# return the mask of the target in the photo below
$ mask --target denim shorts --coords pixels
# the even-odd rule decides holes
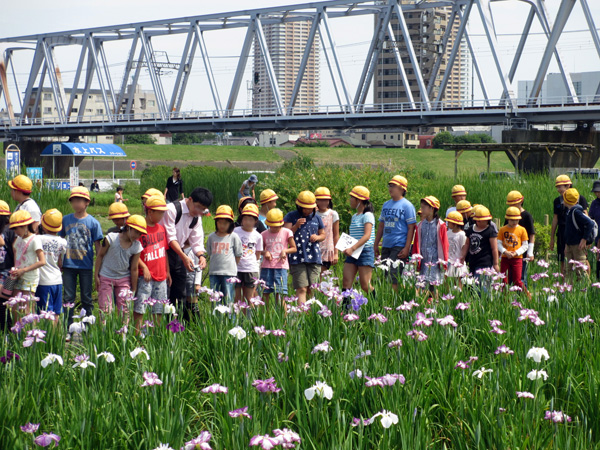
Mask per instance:
[[[346,256],[345,263],[352,264],[359,266],[365,266],[374,267],[374,246],[365,246],[360,254],[359,258],[354,258],[351,256]]]
[[[288,270],[286,269],[263,268],[260,273],[260,277],[267,285],[263,292],[268,294],[274,292],[278,294],[283,294],[287,295],[288,291]]]

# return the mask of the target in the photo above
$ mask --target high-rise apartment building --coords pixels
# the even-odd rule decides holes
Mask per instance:
[[[443,38],[449,23],[451,12],[450,8],[428,8],[426,2],[421,2],[423,8],[404,12],[404,16],[419,66],[426,86],[428,85],[431,75],[437,60],[443,58],[429,97],[430,101],[436,99],[446,70],[449,56],[458,32],[459,23],[456,19],[446,48],[443,47]],[[374,78],[374,103],[401,103],[408,102],[408,98],[392,48],[388,45],[384,47],[379,60]],[[471,68],[470,55],[464,39],[452,68],[450,77],[442,99],[448,101],[465,101],[470,99],[471,93]],[[391,22],[397,44],[407,75],[409,87],[415,102],[423,101],[418,85],[414,67],[409,57],[397,16],[393,16]],[[406,4],[416,3],[414,0],[402,0]]]
[[[296,79],[307,43],[311,25],[310,21],[297,21],[263,25],[266,43],[269,50],[276,79],[277,79],[284,108],[289,107]],[[312,48],[295,105],[295,111],[306,111],[311,107],[319,106],[319,61],[320,47],[318,33],[312,44]],[[260,47],[255,39],[254,48],[254,57],[252,87],[252,107],[255,112],[262,111],[273,111],[276,106]]]

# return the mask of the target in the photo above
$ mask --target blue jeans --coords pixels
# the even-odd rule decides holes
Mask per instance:
[[[218,291],[224,294],[223,301],[224,304],[232,303],[235,297],[235,283],[230,283],[226,281],[233,276],[225,275],[209,275],[210,288],[214,291]]]
[[[93,308],[92,292],[93,278],[93,269],[83,269],[63,268],[63,280],[64,294],[63,303],[74,303],[75,301],[77,290],[77,278],[79,275],[79,282],[81,298],[81,307],[86,310],[86,315],[92,314]],[[69,309],[68,326],[73,322],[74,308]]]

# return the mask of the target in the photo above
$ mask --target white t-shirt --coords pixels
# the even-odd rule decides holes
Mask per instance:
[[[29,212],[33,220],[40,223],[42,214],[40,209],[35,200],[31,199],[26,200],[22,203],[18,205],[15,211],[23,210]]]
[[[260,271],[259,264],[255,253],[263,251],[263,240],[261,235],[255,228],[250,232],[246,232],[240,227],[236,227],[234,231],[240,238],[242,242],[242,256],[238,264],[238,272],[256,273]]]
[[[40,268],[40,278],[39,285],[48,286],[61,285],[63,284],[61,271],[57,263],[62,260],[66,252],[67,244],[66,239],[53,235],[40,235],[39,238],[40,238],[46,259],[46,264]]]
[[[26,268],[38,261],[37,250],[42,250],[42,246],[40,236],[31,234],[27,239],[23,239],[17,236],[14,243],[15,268]],[[30,271],[26,272],[20,277],[20,285],[39,285],[39,269]]]

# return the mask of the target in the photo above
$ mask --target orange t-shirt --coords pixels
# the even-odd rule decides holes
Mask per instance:
[[[514,252],[519,249],[524,241],[528,241],[528,236],[527,232],[525,228],[519,225],[513,228],[507,225],[501,227],[498,234],[498,239],[501,241],[502,245],[506,251]],[[516,258],[522,258],[524,255],[517,255]]]

